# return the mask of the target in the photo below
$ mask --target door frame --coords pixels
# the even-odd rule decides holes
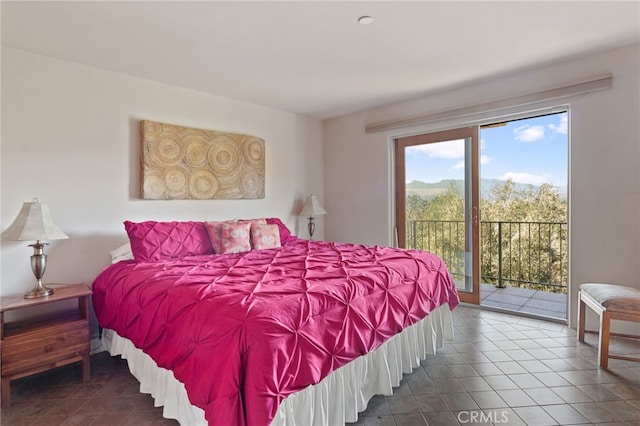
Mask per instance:
[[[478,305],[480,304],[480,240],[479,179],[480,173],[479,166],[480,126],[473,126],[415,135],[411,136],[394,138],[395,209],[396,237],[398,247],[406,248],[406,188],[405,147],[461,139],[465,140],[465,251],[471,253],[471,269],[472,291],[458,290],[459,297],[462,302]],[[467,236],[467,224],[471,224],[470,240]],[[469,195],[471,204],[469,209],[467,205],[467,195]],[[470,182],[466,177],[471,174]]]

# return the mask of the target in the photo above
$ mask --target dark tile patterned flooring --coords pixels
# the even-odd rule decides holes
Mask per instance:
[[[640,426],[640,363],[611,359],[609,371],[596,367],[596,335],[588,334],[586,343],[576,343],[575,331],[558,323],[522,317],[460,305],[454,312],[455,338],[403,379],[392,396],[375,396],[354,425],[362,426],[521,425],[614,425]],[[12,406],[0,413],[2,426],[41,425],[45,426],[66,425],[176,425],[176,421],[162,418],[162,408],[155,408],[151,396],[140,394],[138,382],[130,375],[125,361],[102,352],[92,356],[92,377],[90,383],[82,384],[79,366],[69,366],[12,382]],[[614,338],[612,352],[640,355],[640,342],[629,339]]]

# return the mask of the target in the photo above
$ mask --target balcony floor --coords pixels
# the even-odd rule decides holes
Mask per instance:
[[[524,313],[532,315],[555,319],[566,320],[567,295],[563,294],[513,287],[499,288],[491,284],[481,283],[481,306],[496,308],[509,311]]]

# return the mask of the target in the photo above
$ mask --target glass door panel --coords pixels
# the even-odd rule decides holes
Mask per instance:
[[[479,304],[478,204],[478,127],[447,131],[396,139],[396,217],[399,246],[428,251],[438,255],[447,265],[455,281],[462,301]]]

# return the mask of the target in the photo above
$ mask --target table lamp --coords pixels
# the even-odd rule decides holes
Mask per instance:
[[[53,294],[53,290],[42,285],[42,277],[46,269],[47,257],[43,250],[46,243],[42,243],[41,240],[48,240],[65,239],[70,238],[56,226],[50,213],[48,206],[39,202],[37,198],[34,198],[33,202],[25,202],[22,207],[18,215],[11,225],[1,234],[1,239],[16,241],[35,240],[34,244],[28,245],[34,248],[34,253],[31,257],[31,266],[36,279],[36,284],[34,288],[25,294],[24,298],[35,298],[47,296]]]
[[[315,228],[314,217],[316,216],[328,214],[320,204],[315,195],[312,194],[307,197],[303,207],[298,216],[307,216],[309,220],[308,229],[310,240],[314,234]]]

